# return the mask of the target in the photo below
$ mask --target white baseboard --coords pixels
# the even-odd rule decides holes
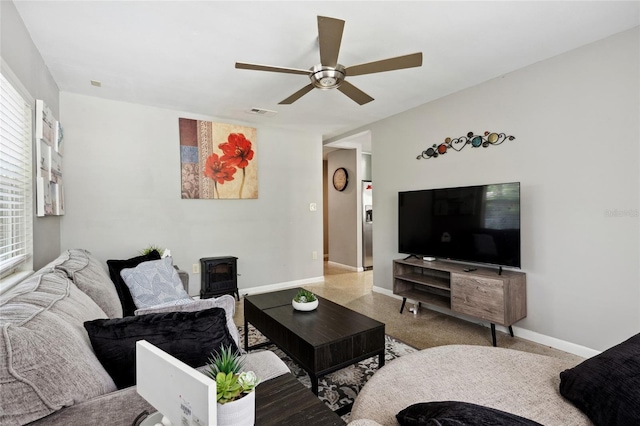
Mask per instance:
[[[364,270],[364,268],[360,267],[355,267],[348,265],[341,264],[333,261],[328,261],[326,262],[332,266],[339,267],[352,271],[357,272],[363,272]]]
[[[537,343],[580,356],[584,358],[589,358],[602,353],[600,351],[552,337],[535,332],[530,330],[514,326],[514,335],[517,329],[517,336]]]
[[[306,284],[315,284],[324,282],[324,276],[319,276],[321,277],[310,278],[280,283],[262,286],[246,288],[238,288],[240,295],[247,295],[263,293],[271,292],[290,288],[299,287]]]
[[[559,339],[519,327],[513,325],[514,334],[521,338],[540,344],[580,356],[584,358],[590,358],[602,352],[596,350]],[[394,294],[391,290],[375,286],[373,286],[373,291],[402,301],[402,297]],[[469,321],[470,318],[430,305],[428,309]],[[496,324],[496,329],[509,334],[508,328]],[[480,322],[476,319],[471,319],[479,324],[489,328],[489,323]]]

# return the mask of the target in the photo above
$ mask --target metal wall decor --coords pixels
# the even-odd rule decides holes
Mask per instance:
[[[448,150],[452,149],[459,152],[466,146],[469,145],[474,148],[484,147],[485,148],[494,145],[500,145],[506,140],[514,140],[515,136],[508,136],[503,133],[498,133],[486,131],[485,130],[484,135],[477,135],[472,132],[468,132],[466,136],[453,139],[447,137],[443,143],[438,144],[434,144],[416,157],[418,160],[423,159],[437,158],[440,155],[446,154]]]

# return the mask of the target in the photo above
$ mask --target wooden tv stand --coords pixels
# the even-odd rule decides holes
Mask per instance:
[[[497,269],[486,268],[441,261],[425,261],[420,259],[411,258],[393,260],[393,293],[403,298],[400,314],[402,313],[407,299],[415,300],[419,307],[423,303],[489,322],[491,326],[493,346],[496,346],[495,323],[507,327],[513,337],[512,324],[526,317],[526,273],[512,271],[502,271],[500,275]],[[465,271],[470,268],[474,270]]]

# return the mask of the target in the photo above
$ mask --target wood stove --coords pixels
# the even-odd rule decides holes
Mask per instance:
[[[225,294],[235,295],[239,302],[239,294],[237,284],[237,257],[224,256],[224,257],[200,258],[201,268],[201,285],[200,298],[204,299]]]

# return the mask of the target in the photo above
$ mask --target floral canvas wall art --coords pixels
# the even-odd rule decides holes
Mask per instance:
[[[256,129],[251,127],[198,120],[179,118],[181,169],[181,198],[186,199],[258,199],[258,175],[256,141]]]

